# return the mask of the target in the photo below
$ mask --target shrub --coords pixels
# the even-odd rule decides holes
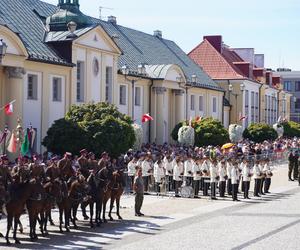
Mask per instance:
[[[73,105],[64,118],[54,124],[49,130],[42,144],[47,147],[48,151],[62,154],[66,151],[70,151],[73,153],[77,153],[81,148],[86,148],[96,154],[100,154],[105,151],[114,157],[117,157],[133,146],[135,139],[134,130],[132,126],[132,120],[127,116],[119,112],[115,106],[105,103],[99,103],[95,104],[84,104],[79,106]],[[65,141],[58,141],[57,137],[61,129],[65,135]],[[73,129],[68,130],[68,126]],[[54,148],[57,151],[53,151]]]
[[[217,120],[212,118],[205,118],[201,120],[202,121],[192,123],[195,129],[195,145],[198,146],[206,146],[211,145],[213,146],[222,145],[229,141],[229,136],[228,132],[223,126],[220,121]]]
[[[267,124],[257,123],[259,124],[252,124],[244,131],[243,136],[244,138],[258,143],[262,142],[266,140],[275,140],[278,136],[277,132],[269,125]]]
[[[296,122],[292,121],[287,122],[283,123],[284,133],[284,137],[292,138],[295,137],[300,137],[300,124]]]

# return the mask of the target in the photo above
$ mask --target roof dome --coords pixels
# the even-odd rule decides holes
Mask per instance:
[[[59,8],[52,16],[48,17],[46,23],[48,26],[50,31],[64,31],[68,30],[67,24],[72,21],[77,24],[77,28],[83,28],[92,25],[92,23],[90,19],[80,11],[79,6],[79,0],[59,0],[58,6]]]

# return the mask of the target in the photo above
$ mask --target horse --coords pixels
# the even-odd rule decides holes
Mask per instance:
[[[61,191],[59,199],[57,200],[56,201],[59,211],[59,224],[60,232],[63,232],[62,228],[63,220],[63,214],[64,216],[64,224],[66,231],[66,232],[70,232],[69,226],[70,212],[71,211],[70,204],[68,196],[68,190],[67,183],[64,181],[62,181],[61,186]],[[49,218],[50,220],[50,217]]]
[[[114,201],[116,201],[116,213],[118,217],[119,220],[122,220],[122,216],[121,218],[119,211],[120,207],[120,199],[124,191],[125,184],[125,180],[123,171],[116,171],[116,172],[113,176],[113,178],[115,178],[114,182],[115,184],[111,192],[111,198],[109,214],[110,221],[113,221],[113,219],[111,215],[112,209],[113,209]]]
[[[38,182],[37,181],[34,188],[32,194],[26,202],[26,204],[28,212],[30,228],[30,238],[32,241],[38,239],[38,237],[36,233],[36,226],[38,219],[39,214],[41,216],[40,221],[40,227],[42,235],[43,236],[45,236],[43,229],[44,215],[43,211],[44,209],[44,204],[46,197],[46,192],[42,184]]]
[[[35,185],[34,181],[30,181],[32,182],[28,182],[17,184],[19,183],[13,183],[11,189],[12,196],[6,205],[7,215],[7,230],[5,238],[8,245],[10,245],[11,244],[9,240],[9,233],[12,226],[13,220],[14,220],[13,238],[14,238],[16,244],[20,244],[21,243],[17,237],[17,227],[20,221],[20,217],[23,212],[26,202],[30,197],[34,191]]]

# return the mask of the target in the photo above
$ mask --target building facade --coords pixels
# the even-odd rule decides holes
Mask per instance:
[[[142,125],[144,130],[144,140],[158,143],[171,142],[170,134],[175,124],[185,119],[196,116],[211,116],[223,121],[224,110],[223,105],[224,90],[215,82],[197,65],[172,41],[164,39],[160,31],[155,31],[153,35],[145,33],[118,25],[115,17],[109,17],[107,22],[84,15],[80,10],[78,0],[58,0],[58,7],[41,1],[26,0],[22,1],[14,0],[0,0],[1,5],[0,22],[0,37],[7,45],[7,49],[0,66],[0,102],[2,106],[11,101],[16,100],[14,104],[15,109],[13,115],[6,117],[2,111],[0,117],[0,130],[7,124],[10,129],[16,128],[18,117],[22,120],[23,129],[32,124],[37,132],[35,147],[39,153],[44,150],[41,143],[49,128],[54,121],[63,117],[71,105],[92,102],[108,102],[117,106],[120,111],[132,117],[136,122],[141,124],[141,116],[149,112],[155,121]],[[9,11],[13,5],[15,12]]]

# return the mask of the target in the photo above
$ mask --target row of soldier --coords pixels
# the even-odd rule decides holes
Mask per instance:
[[[128,175],[132,185],[137,168],[141,168],[144,181],[145,190],[146,194],[153,182],[156,194],[160,193],[163,186],[167,192],[174,191],[177,198],[182,190],[187,190],[186,187],[192,187],[192,197],[199,198],[199,191],[202,191],[203,196],[209,196],[209,188],[211,199],[216,199],[216,192],[218,188],[220,197],[225,197],[226,190],[228,195],[232,196],[233,200],[237,202],[237,193],[241,182],[241,188],[244,194],[244,199],[249,199],[250,182],[254,179],[254,196],[258,197],[270,192],[271,178],[273,174],[269,159],[265,158],[255,161],[253,166],[248,159],[244,158],[239,159],[233,158],[225,159],[224,157],[211,159],[207,154],[201,157],[189,154],[172,156],[169,154],[159,154],[153,162],[152,155],[148,153],[134,156],[127,166]]]

